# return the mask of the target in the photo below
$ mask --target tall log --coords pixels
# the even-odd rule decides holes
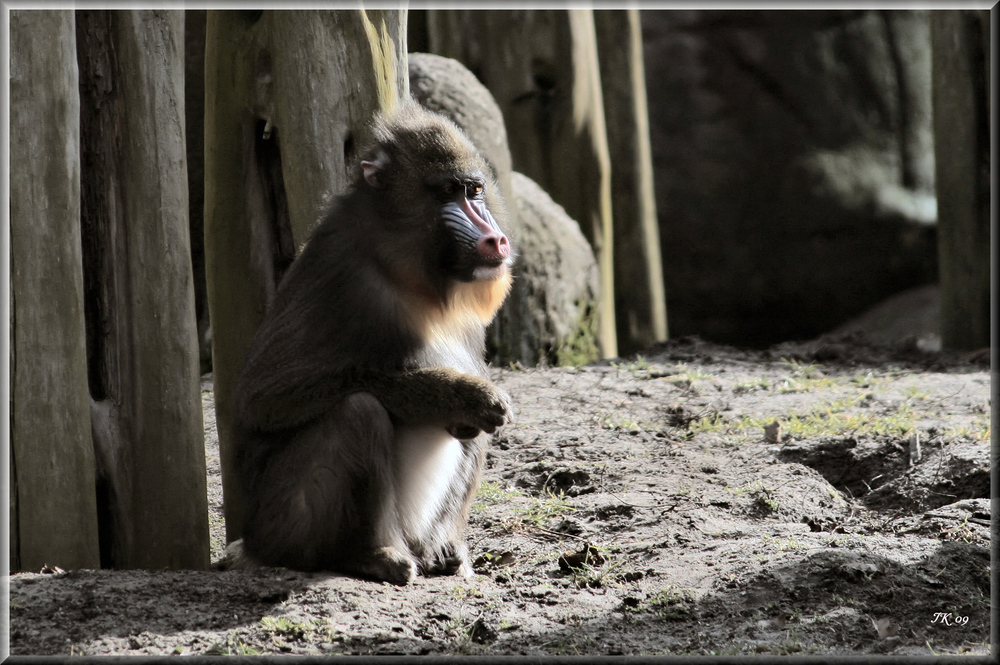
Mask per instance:
[[[611,169],[611,193],[614,224],[614,274],[618,353],[623,356],[639,351],[655,342],[667,339],[667,314],[653,176],[641,32],[638,9],[594,11]]]
[[[101,565],[130,568],[206,568],[209,554],[206,479],[199,378],[199,364],[189,232],[184,109],[183,13],[178,11],[97,11],[77,12],[77,42],[81,97],[82,213],[89,374],[94,439],[99,471],[97,486],[101,535]]]
[[[99,567],[95,471],[88,396],[80,222],[79,97],[73,12],[23,10],[10,12],[10,123],[11,263],[10,380],[11,571],[38,571],[45,563],[71,569]]]
[[[611,172],[593,14],[591,10],[514,10],[506,11],[462,10],[433,10],[428,12],[428,41],[432,52],[461,61],[477,76],[493,94],[504,115],[514,168],[534,180],[579,223],[598,260],[601,276],[601,290],[598,308],[598,337],[603,357],[617,356],[611,189]]]
[[[206,278],[213,333],[213,365],[228,540],[240,537],[244,502],[233,470],[231,393],[247,346],[264,315],[277,284],[329,201],[349,187],[349,169],[361,157],[356,153],[369,138],[369,124],[377,110],[390,108],[408,92],[406,57],[406,14],[402,11],[337,10],[333,11],[209,11],[206,30],[205,207]]]
[[[933,56],[933,111],[938,222],[938,248],[941,291],[941,334],[943,347],[957,349],[974,349],[990,346],[990,118],[989,113],[990,11],[940,10],[931,12],[931,31]]]

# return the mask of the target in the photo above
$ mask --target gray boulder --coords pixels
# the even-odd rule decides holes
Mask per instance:
[[[516,213],[520,233],[514,285],[506,303],[498,315],[491,341],[495,348],[496,357],[505,361],[517,361],[526,366],[538,364],[579,365],[599,359],[596,332],[596,311],[600,280],[596,259],[578,224],[536,183],[525,175],[515,172],[511,175],[514,192],[512,211]]]
[[[502,112],[489,91],[467,68],[456,60],[426,53],[409,53],[408,57],[410,92],[414,100],[424,107],[448,117],[467,134],[493,168],[503,194],[509,199],[511,190],[510,178],[512,163]]]

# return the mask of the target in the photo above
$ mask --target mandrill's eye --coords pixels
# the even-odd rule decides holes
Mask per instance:
[[[483,185],[478,183],[469,183],[466,188],[466,196],[469,198],[479,198],[482,196],[484,189]]]

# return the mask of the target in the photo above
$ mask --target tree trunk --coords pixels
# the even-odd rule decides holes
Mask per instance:
[[[348,189],[350,168],[361,157],[355,152],[370,140],[369,125],[376,110],[387,109],[408,93],[406,57],[406,14],[402,11],[337,10],[333,11],[209,11],[206,30],[205,209],[206,274],[213,334],[213,366],[228,541],[241,536],[243,501],[233,469],[231,393],[247,346],[260,323],[282,275],[333,197]]]
[[[66,568],[99,567],[97,510],[95,499],[95,470],[88,398],[80,221],[79,92],[73,12],[24,10],[10,12],[10,121],[11,263],[10,382],[11,571],[38,571],[45,563]]]
[[[184,110],[183,12],[176,11],[78,11],[76,28],[81,93],[82,217],[89,374],[94,439],[99,471],[97,486],[103,566],[138,568],[207,568],[209,551],[207,499],[197,339],[189,233]]]
[[[941,333],[943,347],[955,349],[974,349],[990,346],[990,166],[989,91],[990,11],[931,11],[931,29],[933,56],[933,110],[938,218],[938,240],[941,292]]]
[[[618,353],[624,356],[641,350],[655,342],[667,339],[667,315],[653,177],[641,34],[638,9],[594,11],[611,168],[612,209],[614,222],[614,274]]]
[[[601,273],[599,312],[599,341],[603,357],[617,356],[610,165],[593,14],[591,10],[523,10],[501,11],[465,10],[435,10],[428,13],[428,32],[431,51],[463,62],[493,94],[504,115],[514,168],[534,180],[578,222],[596,254]]]

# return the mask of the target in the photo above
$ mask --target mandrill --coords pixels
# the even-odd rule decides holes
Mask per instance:
[[[471,501],[478,487],[488,436],[510,418],[509,397],[490,382],[483,359],[485,330],[510,290],[512,251],[502,225],[506,215],[490,168],[465,135],[450,121],[409,101],[375,123],[375,145],[360,163],[352,191],[336,200],[280,283],[270,310],[251,343],[233,393],[235,462],[247,504],[242,533],[243,555],[259,563],[307,571],[330,570],[406,585],[417,574],[472,574],[463,534]]]

